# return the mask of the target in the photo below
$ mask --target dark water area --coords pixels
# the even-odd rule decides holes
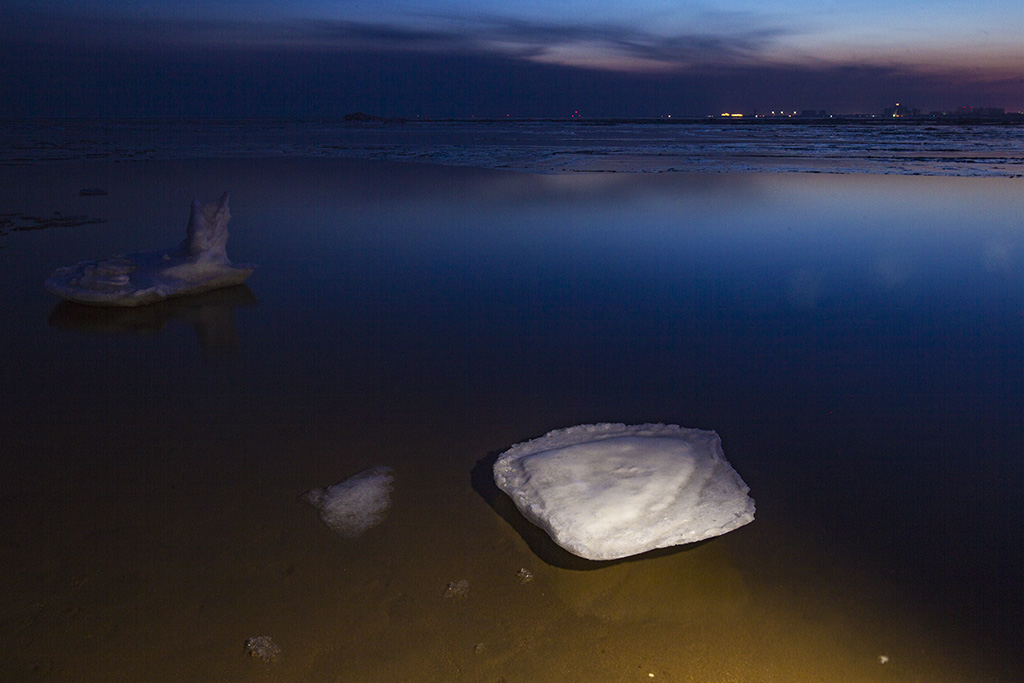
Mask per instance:
[[[745,581],[754,613],[776,603],[794,605],[804,629],[842,627],[867,639],[863,672],[840,657],[835,680],[929,680],[933,665],[954,680],[1018,680],[1024,658],[1024,192],[1016,179],[753,174],[529,174],[344,160],[277,159],[51,165],[4,173],[3,213],[63,212],[107,221],[0,236],[4,361],[2,485],[6,595],[58,575],[75,548],[118,549],[123,516],[159,517],[152,528],[213,534],[246,516],[260,553],[298,556],[281,562],[302,567],[302,546],[260,547],[258,539],[315,532],[316,521],[295,508],[295,496],[381,462],[397,469],[396,500],[408,489],[415,503],[396,502],[392,532],[485,567],[490,539],[519,540],[470,486],[473,466],[516,442],[573,424],[662,422],[719,431],[726,454],[757,500],[757,518],[749,527],[656,562],[682,563],[720,551]],[[56,303],[40,287],[50,269],[76,261],[170,245],[181,239],[192,196],[211,198],[232,190],[231,258],[261,264],[247,286],[134,311],[110,312]],[[31,606],[8,612],[7,657],[18,674],[42,666],[62,681],[76,669],[44,646]],[[666,669],[675,680],[814,680],[813,667],[789,669],[780,656],[746,668]],[[801,649],[798,632],[758,632],[768,617],[735,635],[740,648],[760,638],[787,654]],[[131,540],[158,558],[186,542],[139,524]],[[477,541],[472,549],[430,539],[436,513]],[[538,680],[527,650],[482,671]],[[613,641],[629,629],[610,617],[593,627]],[[135,673],[160,669],[160,656],[142,654]],[[654,583],[631,598],[640,604],[661,599]],[[435,679],[472,680],[473,664]],[[564,589],[581,574],[552,568]],[[103,187],[105,196],[79,196],[79,187]],[[229,643],[255,635],[242,627]]]
[[[709,119],[434,120],[350,121],[339,119],[88,120],[10,120],[0,122],[0,165],[21,166],[75,160],[127,161],[220,158],[355,158],[540,172],[703,172],[708,173],[771,172],[1021,178],[1024,173],[1024,127],[1017,119],[1000,124],[975,120],[762,119],[741,121]]]

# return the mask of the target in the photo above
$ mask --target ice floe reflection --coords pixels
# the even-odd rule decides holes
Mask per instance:
[[[65,301],[59,302],[50,313],[48,323],[53,327],[94,334],[114,335],[159,333],[168,323],[177,322],[193,326],[198,341],[203,350],[220,351],[233,351],[239,347],[239,336],[235,322],[234,309],[241,306],[256,306],[260,302],[247,285],[242,285],[210,292],[173,299],[143,307],[117,308],[92,306]]]

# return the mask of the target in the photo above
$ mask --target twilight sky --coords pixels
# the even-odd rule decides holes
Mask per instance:
[[[339,116],[355,110],[394,116],[566,116],[578,110],[584,116],[701,115],[729,111],[825,109],[837,113],[877,113],[896,102],[921,108],[952,110],[965,105],[1024,110],[1024,4],[1018,0],[860,0],[856,3],[827,0],[720,0],[716,3],[681,0],[508,0],[492,7],[472,0],[8,0],[0,10],[0,116]]]

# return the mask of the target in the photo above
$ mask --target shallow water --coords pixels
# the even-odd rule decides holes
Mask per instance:
[[[221,160],[65,163],[2,170],[2,213],[80,215],[107,221],[0,235],[4,362],[0,583],[0,677],[12,680],[579,680],[814,681],[1015,680],[1022,668],[1024,560],[1024,195],[1017,179],[754,174],[523,174],[355,160]],[[504,448],[556,428],[601,421],[674,423],[719,431],[728,459],[750,486],[758,507],[756,521],[717,540],[599,567],[566,556],[521,519],[489,482],[488,465]],[[261,264],[247,287],[123,314],[58,305],[40,287],[50,270],[76,261],[171,245],[182,239],[191,198],[215,196],[232,191],[231,258]],[[394,506],[383,524],[355,541],[333,536],[298,496],[379,463],[395,468]],[[245,641],[269,634],[283,651],[273,665],[246,657]],[[466,579],[468,595],[446,600],[447,583]],[[107,196],[79,196],[86,187],[105,188]],[[536,580],[519,584],[521,566]]]

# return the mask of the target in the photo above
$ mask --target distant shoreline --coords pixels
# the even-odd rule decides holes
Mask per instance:
[[[395,117],[375,116],[365,119],[350,119],[345,115],[334,117],[277,117],[147,118],[34,117],[0,118],[0,125],[24,123],[124,123],[149,124],[170,123],[278,122],[289,121],[329,122],[359,127],[385,126],[391,124],[440,123],[470,124],[523,123],[551,123],[586,126],[595,125],[677,125],[719,123],[725,125],[898,125],[902,126],[931,125],[1024,125],[1024,112],[1011,112],[1001,116],[961,115],[937,116],[924,115],[916,116],[888,117],[879,115],[773,116],[726,116],[680,117],[673,116],[653,117],[476,117],[457,118]]]

